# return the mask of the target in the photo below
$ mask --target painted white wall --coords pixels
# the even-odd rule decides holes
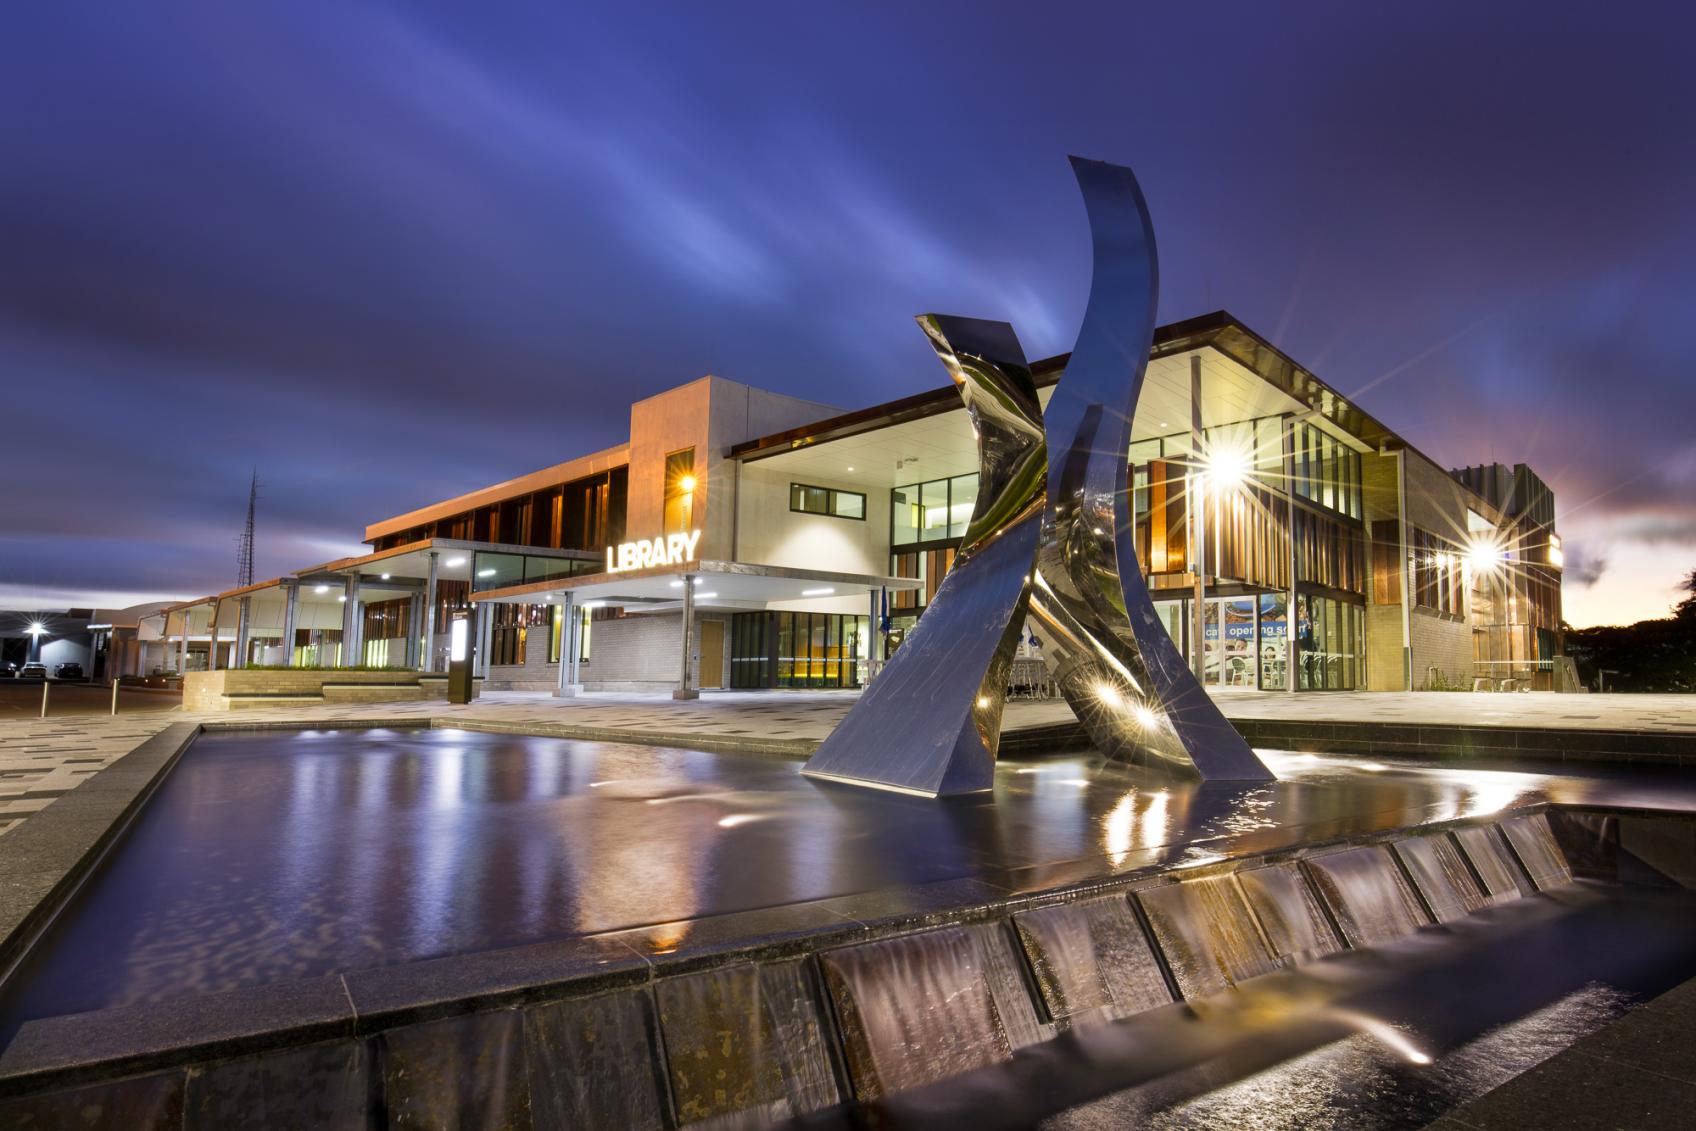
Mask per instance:
[[[867,495],[865,521],[790,511],[791,475],[764,471],[756,463],[745,465],[742,472],[742,508],[739,516],[738,559],[751,563],[879,576],[888,575],[889,489],[879,489],[843,480],[807,479],[808,485],[854,491]]]
[[[48,639],[43,642],[41,649],[40,662],[44,663],[51,675],[55,666],[60,663],[74,662],[83,665],[86,674],[91,671],[91,658],[89,644],[68,639]]]

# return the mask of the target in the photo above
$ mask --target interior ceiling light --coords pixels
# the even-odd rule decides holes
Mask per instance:
[[[314,593],[321,594],[328,592],[329,588],[328,584],[319,584],[314,586]]]
[[[455,557],[457,558],[448,559],[444,564],[450,568],[465,565],[465,558],[461,557]]]
[[[803,590],[801,596],[821,596],[835,593],[834,587],[825,587],[823,588],[818,588]]]

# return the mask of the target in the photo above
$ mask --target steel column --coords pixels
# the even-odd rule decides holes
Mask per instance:
[[[679,684],[672,697],[678,700],[697,699],[700,693],[692,685],[692,664],[694,644],[694,602],[695,574],[683,574],[682,630],[681,637],[682,652]]]

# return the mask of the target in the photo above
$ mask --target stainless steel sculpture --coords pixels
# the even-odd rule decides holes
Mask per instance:
[[[1042,516],[1045,462],[1041,406],[1019,344],[1007,324],[931,315],[919,318],[960,390],[976,433],[980,466],[979,495],[954,563],[912,634],[804,768],[808,775],[931,795],[987,790],[992,780],[1006,684],[1024,616]]]
[[[965,398],[978,437],[981,493],[955,564],[908,639],[806,766],[807,775],[933,795],[991,789],[1008,668],[1027,609],[1057,683],[1096,746],[1107,754],[1213,780],[1264,781],[1273,777],[1206,695],[1155,613],[1136,558],[1127,500],[1128,456],[1134,412],[1152,344],[1157,294],[1157,263],[1151,222],[1138,184],[1129,168],[1072,158],[1092,230],[1094,260],[1091,293],[1075,349],[1045,413],[1039,409],[1031,374],[1009,325],[932,315],[920,320]]]

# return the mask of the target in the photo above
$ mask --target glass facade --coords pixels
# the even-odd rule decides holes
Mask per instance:
[[[891,547],[904,546],[950,539],[957,542],[965,533],[975,506],[978,492],[978,475],[970,474],[895,487],[891,492]]]
[[[865,520],[866,515],[866,496],[860,493],[814,486],[792,482],[790,490],[790,508],[792,512],[824,515],[849,519]]]
[[[621,467],[597,475],[506,499],[378,538],[371,545],[379,551],[434,538],[480,541],[512,545],[597,551],[624,540],[628,469]]]
[[[869,617],[811,612],[763,611],[734,614],[731,624],[731,661],[730,684],[731,688],[859,688],[863,678],[862,663],[868,652]]]
[[[1358,688],[1364,681],[1364,611],[1361,606],[1325,597],[1303,594],[1297,596],[1298,688],[1304,690],[1345,690]]]
[[[605,564],[599,559],[575,559],[478,551],[473,554],[471,589],[477,593],[530,582],[553,580],[566,577],[601,572]]]

